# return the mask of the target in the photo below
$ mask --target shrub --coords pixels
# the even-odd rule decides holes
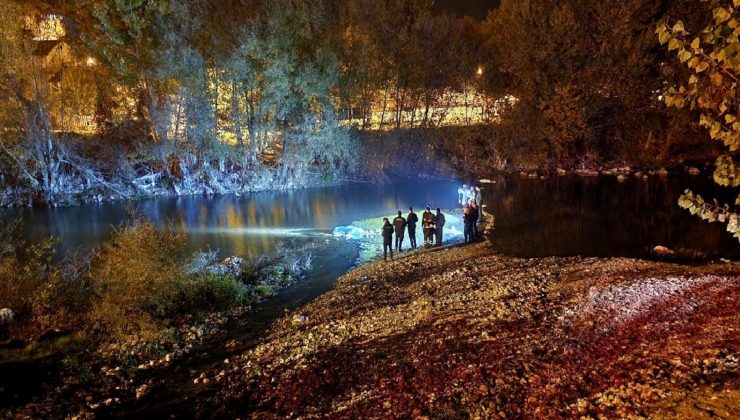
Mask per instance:
[[[183,312],[191,311],[195,309],[200,310],[219,311],[228,309],[238,305],[244,303],[247,297],[247,288],[239,281],[231,276],[225,275],[206,274],[196,277],[184,284],[177,298],[178,303],[181,307]]]
[[[174,316],[178,305],[173,297],[177,295],[187,280],[185,269],[188,259],[186,251],[186,240],[184,235],[156,229],[151,223],[137,220],[129,225],[116,229],[111,240],[103,244],[101,249],[92,256],[91,269],[91,277],[95,283],[96,300],[91,313],[91,319],[95,326],[119,335],[140,334],[145,335],[153,333],[164,325],[168,317]]]
[[[255,291],[259,296],[264,297],[271,297],[275,295],[276,294],[275,287],[271,285],[263,284],[263,285],[256,286]]]
[[[60,263],[55,262],[53,256],[55,241],[50,239],[36,245],[28,245],[20,235],[20,224],[0,223],[0,231],[2,235],[2,243],[0,253],[0,308],[9,308],[15,312],[15,319],[8,332],[13,338],[28,339],[38,335],[52,328],[67,330],[76,328],[89,307],[90,291],[86,270],[87,259],[71,255]]]

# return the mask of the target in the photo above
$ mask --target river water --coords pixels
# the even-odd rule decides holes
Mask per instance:
[[[583,178],[575,176],[529,179],[509,175],[489,177],[492,183],[482,184],[485,208],[497,218],[493,244],[500,252],[523,257],[557,255],[651,257],[650,250],[657,245],[702,252],[710,258],[740,258],[740,247],[719,223],[710,225],[697,219],[678,207],[676,202],[683,189],[690,187],[708,197],[721,197],[730,200],[729,192],[713,184],[708,175],[635,178],[620,182],[614,177]],[[191,249],[217,249],[223,257],[234,255],[252,257],[273,251],[278,244],[302,243],[326,239],[334,228],[369,219],[376,222],[383,216],[392,216],[399,209],[406,211],[410,205],[418,209],[428,206],[449,209],[456,207],[458,183],[449,181],[421,182],[399,181],[384,185],[358,184],[339,187],[236,196],[188,197],[144,200],[126,203],[116,202],[55,209],[26,209],[9,211],[5,217],[22,217],[26,236],[30,241],[39,241],[49,236],[60,238],[59,255],[71,250],[86,250],[111,236],[111,229],[136,213],[163,228],[186,232]],[[347,254],[357,251],[347,242]],[[337,248],[332,246],[328,257],[336,254]]]

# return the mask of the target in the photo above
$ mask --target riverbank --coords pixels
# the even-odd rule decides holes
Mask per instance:
[[[740,398],[738,370],[740,317],[736,309],[740,301],[740,264],[707,265],[696,267],[618,258],[516,258],[497,255],[484,244],[438,249],[385,263],[366,264],[341,277],[334,290],[277,322],[257,347],[232,360],[217,377],[220,392],[198,404],[200,416],[245,416],[416,417],[607,416],[614,417],[736,415]]]
[[[302,170],[298,173],[283,166],[277,167],[262,166],[258,169],[230,168],[208,168],[190,178],[182,179],[159,173],[133,179],[117,178],[100,181],[101,177],[91,180],[80,174],[70,175],[62,183],[66,188],[61,187],[55,192],[53,203],[46,202],[38,196],[38,192],[29,187],[5,185],[0,181],[0,208],[44,206],[49,207],[65,207],[96,203],[154,198],[197,196],[210,196],[232,194],[238,195],[262,192],[287,191],[341,185],[345,180],[328,177],[323,174]]]
[[[182,360],[192,358],[206,343],[225,333],[229,321],[242,319],[258,304],[305,278],[313,264],[315,245],[276,248],[275,253],[253,259],[232,256],[221,261],[216,251],[187,252],[183,235],[159,232],[148,222],[136,221],[116,230],[112,238],[89,255],[55,262],[44,252],[51,252],[50,244],[43,248],[28,247],[20,242],[6,254],[0,255],[0,305],[10,316],[4,316],[0,325],[0,418],[20,416],[39,417],[60,417],[92,407],[106,406],[133,396],[138,398],[149,391],[149,381]]]

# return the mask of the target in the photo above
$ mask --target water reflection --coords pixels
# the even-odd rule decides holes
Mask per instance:
[[[439,182],[414,183],[402,182],[391,185],[360,184],[341,187],[274,193],[261,193],[242,196],[188,197],[137,201],[133,203],[109,203],[71,208],[51,209],[16,210],[24,219],[25,232],[31,241],[38,241],[50,235],[60,237],[62,250],[91,247],[110,236],[112,227],[129,218],[132,211],[152,221],[159,226],[187,233],[190,246],[194,249],[219,249],[224,255],[254,256],[271,252],[278,243],[288,240],[301,241],[315,240],[317,235],[329,234],[334,226],[372,217],[390,216],[400,209],[405,210],[411,205],[418,208],[429,206],[450,207],[454,205],[457,185],[453,182]]]
[[[740,246],[724,229],[724,225],[703,223],[677,206],[676,200],[685,188],[690,187],[710,197],[728,196],[730,191],[716,186],[706,177],[653,177],[646,181],[635,178],[620,183],[614,177],[588,178],[554,176],[544,180],[520,178],[516,176],[491,177],[497,183],[483,185],[485,208],[497,216],[494,244],[500,251],[519,256],[570,255],[643,257],[656,245],[703,250],[714,256],[740,257]],[[110,236],[111,228],[129,217],[129,207],[164,229],[169,222],[172,228],[186,233],[192,249],[216,248],[226,255],[254,256],[272,251],[277,244],[287,240],[308,241],[329,233],[334,226],[348,225],[355,221],[394,215],[399,208],[405,212],[410,204],[420,212],[424,206],[451,208],[456,206],[457,182],[398,182],[392,185],[357,184],[341,187],[277,193],[262,193],[243,196],[193,197],[147,200],[130,203],[112,203],[60,209],[13,210],[11,216],[20,214],[24,218],[26,235],[34,242],[51,235],[62,237],[62,249],[89,248]]]
[[[669,178],[652,177],[647,180],[635,178],[620,183],[615,177],[588,178],[555,176],[544,180],[522,178],[515,176],[500,176],[493,179],[497,182],[484,188],[484,203],[496,216],[495,246],[503,252],[523,256],[572,255],[645,257],[654,246],[661,244],[676,249],[691,249],[706,252],[711,257],[740,257],[740,245],[726,232],[723,224],[707,224],[677,206],[677,200],[684,189],[689,187],[712,197],[728,196],[729,191],[719,188],[706,177],[681,176]]]

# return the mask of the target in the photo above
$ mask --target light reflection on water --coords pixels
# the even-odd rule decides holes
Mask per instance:
[[[690,187],[710,197],[727,195],[705,175],[696,177],[674,176],[666,178],[652,177],[646,181],[634,178],[618,183],[615,177],[586,178],[553,176],[543,180],[504,176],[489,177],[496,183],[483,185],[485,209],[496,216],[493,245],[500,251],[517,256],[570,255],[644,257],[654,245],[704,250],[711,256],[740,257],[740,245],[718,224],[710,225],[692,216],[677,206],[676,201],[685,188]],[[333,227],[349,225],[353,222],[391,217],[400,209],[406,214],[411,204],[420,215],[425,206],[447,209],[456,207],[457,183],[448,181],[422,182],[400,181],[390,185],[357,184],[340,187],[273,193],[261,193],[242,196],[192,197],[145,200],[129,203],[109,203],[58,209],[12,210],[11,216],[21,214],[25,223],[25,232],[30,240],[38,241],[50,235],[62,237],[61,250],[90,247],[109,237],[112,227],[129,218],[128,207],[163,228],[168,225],[187,234],[191,249],[219,249],[222,255],[255,256],[273,251],[276,245],[287,240],[302,242],[322,239],[321,234],[331,234]]]
[[[71,208],[20,210],[27,238],[35,242],[51,235],[61,238],[60,250],[87,249],[110,237],[112,227],[130,218],[130,209],[159,226],[187,233],[191,249],[217,249],[224,255],[255,256],[273,251],[276,245],[287,240],[303,241],[314,240],[317,233],[330,233],[335,226],[373,217],[390,216],[400,209],[406,212],[410,205],[419,208],[426,206],[452,207],[455,200],[456,183],[444,181],[419,183],[401,183],[390,185],[361,184],[339,187],[272,193],[260,193],[241,196],[190,197],[144,200],[131,203],[104,203]]]

